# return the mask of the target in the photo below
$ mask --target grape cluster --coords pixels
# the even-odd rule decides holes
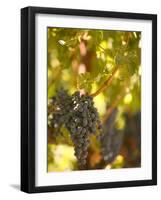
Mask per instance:
[[[68,115],[67,115],[70,111],[72,105],[71,102],[71,98],[65,90],[61,89],[57,91],[56,96],[55,95],[52,99],[51,105],[52,104],[54,108],[54,111],[51,117],[51,127],[54,128],[54,132],[56,135],[56,136],[61,133],[60,130],[62,125],[67,123],[68,121]]]
[[[55,104],[56,109],[54,113],[53,112],[52,123],[53,127],[55,127],[58,131],[62,125],[66,125],[65,126],[70,133],[71,137],[72,140],[74,145],[75,155],[78,161],[79,168],[83,168],[86,164],[88,153],[88,149],[90,142],[89,138],[91,134],[95,134],[98,130],[101,131],[101,123],[99,119],[98,111],[97,110],[94,106],[93,98],[91,96],[87,95],[81,95],[78,91],[73,94],[74,95],[69,96],[66,91],[62,90],[60,92],[59,90],[56,96],[53,100],[53,104]]]
[[[125,136],[124,139],[123,144],[125,148],[127,151],[126,155],[128,162],[126,162],[126,167],[137,166],[137,167],[140,166],[141,160],[141,113],[139,112],[136,113],[132,115],[127,113],[124,114],[126,121],[126,123],[124,131]]]
[[[71,117],[69,120],[69,124],[68,122],[67,127],[71,134],[71,137],[73,141],[75,149],[75,155],[78,159],[78,163],[80,167],[85,165],[88,154],[89,138],[90,134],[95,134],[98,129],[100,130],[101,128],[101,124],[99,118],[99,116],[97,110],[94,106],[94,103],[92,97],[87,95],[83,95],[81,96],[79,92],[75,92],[72,96],[72,99],[73,107],[71,111]]]
[[[120,150],[123,140],[124,132],[115,128],[115,121],[117,113],[117,109],[115,109],[107,120],[104,122],[103,126],[103,130],[101,135],[100,136],[101,149],[103,158],[106,164],[111,163],[115,158],[118,154]]]

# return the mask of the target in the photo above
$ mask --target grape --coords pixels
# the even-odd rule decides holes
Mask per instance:
[[[81,169],[82,168],[86,165],[86,162],[88,154],[88,148],[90,144],[89,139],[89,138],[91,134],[95,134],[97,130],[101,130],[99,115],[97,110],[94,106],[93,98],[91,96],[87,95],[80,95],[79,91],[77,91],[72,95],[71,96],[64,90],[59,90],[56,95],[53,99],[53,104],[56,108],[54,114],[53,112],[52,121],[51,125],[52,124],[54,128],[58,131],[60,131],[61,126],[64,125],[70,133],[74,146],[75,155],[78,161],[78,165]]]
[[[118,154],[120,150],[123,141],[124,133],[124,132],[115,128],[115,121],[117,113],[117,109],[115,109],[107,120],[104,122],[103,126],[103,130],[101,135],[100,136],[101,149],[103,158],[106,164],[111,163],[115,158]]]

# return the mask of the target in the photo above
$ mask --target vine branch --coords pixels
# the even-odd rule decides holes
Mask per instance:
[[[109,117],[113,111],[125,95],[126,93],[126,89],[127,89],[129,84],[129,80],[127,80],[126,82],[125,80],[124,86],[121,91],[116,97],[116,98],[111,105],[107,110],[103,118],[103,121],[106,121]]]
[[[128,87],[129,81],[130,80],[126,80],[124,84],[124,86],[121,91],[116,97],[116,98],[111,105],[107,110],[105,116],[103,117],[103,121],[107,120],[113,111],[125,95],[126,93],[126,88]],[[126,38],[126,49],[127,47],[128,46],[131,35],[130,31],[129,33],[128,31]]]
[[[116,66],[113,71],[111,75],[103,84],[96,92],[90,95],[90,96],[95,97],[102,92],[107,88],[109,87],[114,77],[114,76],[118,70],[118,68],[120,67]]]

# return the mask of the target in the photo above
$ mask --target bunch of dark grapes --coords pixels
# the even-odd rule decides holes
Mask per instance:
[[[110,116],[104,123],[103,126],[103,130],[101,135],[100,136],[101,149],[104,162],[107,164],[112,162],[118,154],[120,150],[123,140],[124,132],[120,130],[117,130],[115,126],[116,117],[117,113],[117,109],[115,109]]]
[[[56,135],[56,136],[61,133],[60,130],[63,124],[66,124],[68,121],[68,113],[70,112],[72,104],[71,99],[71,98],[68,94],[66,90],[61,89],[57,91],[56,96],[53,97],[51,104],[53,105],[54,111],[52,114],[51,119],[51,126],[54,130],[54,132]]]
[[[140,167],[141,159],[141,113],[139,112],[132,115],[131,114],[125,113],[126,125],[124,130],[125,134],[123,145],[124,145],[124,149],[126,150],[126,154],[124,156],[126,160],[126,164],[125,167]]]
[[[75,149],[75,155],[77,158],[80,168],[86,165],[86,160],[88,155],[89,139],[90,134],[95,134],[97,130],[101,130],[101,124],[99,118],[99,116],[97,110],[94,106],[94,103],[92,97],[87,95],[80,95],[80,93],[79,92],[75,92],[72,96],[72,102],[73,106],[71,110],[71,116],[69,120],[69,123],[66,125],[71,134],[71,137],[73,141]]]
[[[56,97],[54,97],[53,102],[55,105],[56,109],[54,113],[53,112],[52,123],[53,127],[54,127],[60,130],[60,126],[64,125],[70,133],[71,137],[72,140],[74,145],[75,155],[77,157],[78,163],[80,169],[85,167],[88,154],[88,148],[90,143],[89,138],[91,134],[95,134],[97,131],[101,131],[101,123],[99,119],[98,111],[97,110],[94,106],[93,98],[91,96],[87,95],[81,95],[78,91],[76,92],[71,96],[68,95],[66,91],[62,90],[57,93]]]
[[[132,137],[132,141],[135,141],[136,145],[136,147],[140,152],[141,148],[141,114],[142,113],[138,112],[133,115],[132,116],[127,113],[125,113],[126,124],[125,129],[125,136],[126,138],[130,138],[131,139]]]

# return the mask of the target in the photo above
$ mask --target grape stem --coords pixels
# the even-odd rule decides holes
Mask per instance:
[[[118,70],[119,68],[120,67],[116,66],[111,74],[111,75],[103,84],[96,92],[90,95],[90,96],[95,97],[109,87],[114,77],[114,76]]]
[[[111,105],[107,110],[106,113],[103,118],[103,121],[106,121],[109,117],[113,111],[119,103],[123,98],[124,97],[126,93],[126,89],[127,89],[129,84],[129,80],[126,80],[124,84],[124,86],[121,91],[116,97],[112,104]]]

